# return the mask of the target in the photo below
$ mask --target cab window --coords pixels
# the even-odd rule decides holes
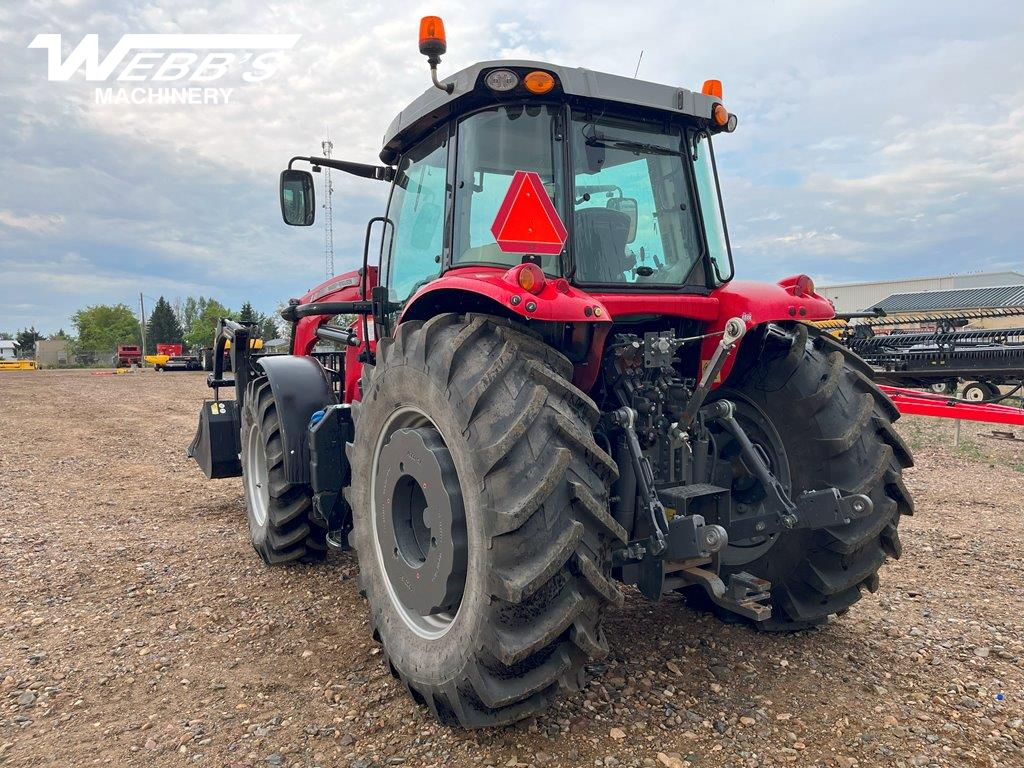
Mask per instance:
[[[447,150],[447,129],[443,129],[404,155],[397,170],[387,215],[393,223],[393,233],[389,233],[390,247],[385,249],[386,266],[382,271],[387,277],[390,301],[403,303],[420,287],[439,275],[444,238],[444,219],[446,188]]]
[[[625,284],[684,285],[703,255],[703,245],[686,167],[688,161],[679,127],[574,112],[570,126],[573,158],[574,206],[573,221],[575,277],[579,282],[604,285]]]
[[[689,138],[696,184],[708,247],[708,253],[715,281],[720,284],[731,280],[733,276],[733,266],[724,213],[720,203],[721,195],[710,136],[702,132],[692,132]]]
[[[556,209],[563,218],[561,161],[563,143],[555,128],[556,108],[545,105],[512,105],[488,109],[469,116],[459,123],[456,176],[454,264],[487,264],[511,266],[521,263],[524,253],[501,251],[491,230],[516,170],[537,172]],[[561,258],[557,255],[541,255],[540,265],[549,275],[560,274]]]

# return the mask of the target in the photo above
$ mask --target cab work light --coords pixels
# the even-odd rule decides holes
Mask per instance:
[[[491,90],[501,92],[509,91],[515,88],[519,82],[519,78],[513,71],[505,69],[497,69],[488,73],[485,78],[485,83]]]

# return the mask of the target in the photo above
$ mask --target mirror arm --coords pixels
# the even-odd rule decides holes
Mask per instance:
[[[395,178],[395,168],[390,166],[380,166],[322,157],[314,157],[296,156],[289,161],[288,168],[292,169],[292,164],[298,161],[307,162],[314,166],[314,170],[319,170],[319,167],[326,167],[348,173],[365,178],[390,182]]]

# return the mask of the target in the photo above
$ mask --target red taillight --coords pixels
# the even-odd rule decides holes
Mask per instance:
[[[815,291],[815,286],[811,277],[807,275],[799,275],[796,280],[794,286],[794,294],[798,297],[803,297],[813,295]]]

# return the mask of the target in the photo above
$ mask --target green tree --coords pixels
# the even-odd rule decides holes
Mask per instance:
[[[183,302],[180,302],[180,309],[178,319],[180,324],[183,329],[190,329],[197,319],[206,303],[206,299],[201,296],[197,297],[188,296]]]
[[[147,353],[151,354],[155,352],[157,343],[168,344],[179,344],[183,342],[183,331],[169,303],[161,296],[154,307],[147,326]]]
[[[261,325],[261,336],[263,339],[268,341],[279,337],[280,331],[276,319],[272,316],[265,316]]]
[[[77,331],[78,341],[78,348],[81,352],[99,354],[114,352],[119,344],[141,344],[141,329],[138,320],[131,309],[122,303],[115,305],[98,305],[90,306],[76,312],[72,319]]]
[[[189,349],[194,350],[201,347],[209,347],[213,346],[217,323],[220,318],[233,317],[232,311],[214,299],[207,300],[200,297],[202,304],[202,309],[186,333],[184,339]]]
[[[20,356],[30,356],[34,355],[35,349],[35,342],[46,338],[33,327],[23,329],[18,332],[15,340],[18,346]]]
[[[262,320],[262,316],[255,310],[250,302],[246,301],[242,306],[238,315],[238,321],[242,323],[249,323],[260,324]]]
[[[50,340],[59,339],[67,341],[73,341],[72,336],[66,332],[62,327],[56,333],[50,334],[49,338]]]
[[[12,341],[15,340],[15,336],[8,332],[0,332],[0,340],[8,340]]]
[[[239,312],[238,317],[239,322],[251,323],[257,326],[262,339],[267,340],[276,338],[280,335],[280,331],[277,321],[277,316],[273,314],[266,315],[254,309],[251,302],[246,301],[242,306]]]

